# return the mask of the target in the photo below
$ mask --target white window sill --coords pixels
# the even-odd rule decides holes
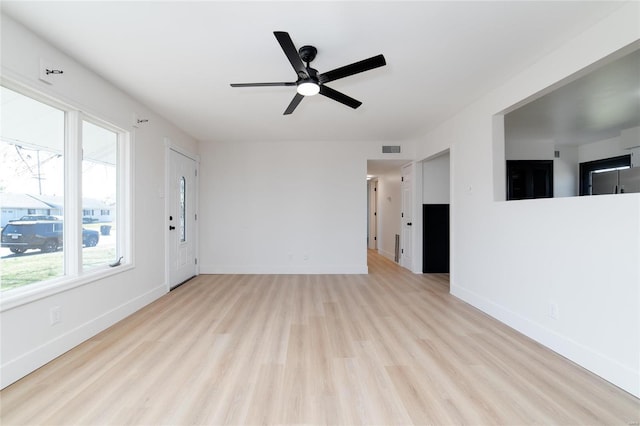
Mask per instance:
[[[0,294],[0,313],[64,292],[89,284],[96,281],[122,273],[134,269],[134,264],[124,264],[117,267],[106,267],[91,271],[79,276],[75,276],[71,277],[67,276],[40,283],[29,284],[19,288],[5,291]]]

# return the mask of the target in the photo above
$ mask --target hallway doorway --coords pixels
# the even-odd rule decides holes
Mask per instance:
[[[367,201],[368,243],[366,249],[374,250],[379,254],[392,261],[398,263],[400,250],[400,243],[402,224],[402,195],[401,191],[402,173],[402,167],[412,160],[367,160],[367,167],[368,192]],[[372,182],[375,182],[374,190]]]

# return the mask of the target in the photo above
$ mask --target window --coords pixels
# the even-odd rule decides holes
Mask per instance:
[[[181,176],[180,181],[180,209],[179,216],[180,238],[180,242],[186,242],[186,180],[184,176]]]
[[[0,255],[0,279],[2,291],[17,295],[27,284],[30,288],[85,281],[112,271],[108,265],[124,255],[123,264],[130,262],[130,240],[124,231],[129,229],[128,172],[128,134],[110,124],[53,101],[34,97],[0,86],[1,113],[0,150],[3,166],[0,170],[0,194],[5,205],[15,212],[10,215],[3,209]]]
[[[583,196],[592,194],[592,174],[596,173],[622,169],[631,167],[631,155],[624,155],[616,157],[593,161],[580,163],[580,195]]]
[[[7,290],[33,283],[64,276],[64,256],[62,235],[47,227],[46,216],[43,221],[31,220],[22,224],[8,220],[18,220],[36,208],[59,210],[64,204],[64,147],[65,111],[53,107],[3,87],[0,93],[2,103],[0,119],[1,123],[0,153],[2,160],[0,171],[0,190],[3,194],[3,200],[13,205],[6,205],[16,211],[12,216],[2,216],[0,224],[3,228],[1,235],[1,290]],[[41,251],[41,256],[22,256],[28,250]],[[8,227],[7,223],[15,223],[14,227]]]
[[[117,200],[116,174],[118,135],[113,131],[87,121],[82,121],[82,203],[97,206],[109,206],[115,209]],[[83,219],[84,224],[83,235],[83,251],[82,256],[83,266],[85,270],[109,264],[116,258],[116,221],[112,219],[105,223],[94,215],[95,209],[84,210],[83,216],[88,216],[87,220]],[[95,231],[101,230],[100,235],[94,234],[86,235],[89,228]]]

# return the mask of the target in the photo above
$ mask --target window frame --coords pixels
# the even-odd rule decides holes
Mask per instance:
[[[64,146],[64,221],[75,225],[64,227],[64,275],[55,278],[0,292],[0,313],[53,295],[128,271],[135,267],[134,258],[132,225],[134,218],[133,203],[132,132],[116,125],[79,107],[43,93],[29,86],[11,80],[0,76],[0,85],[10,90],[64,112],[65,127]],[[117,200],[114,215],[118,224],[118,231],[116,242],[117,257],[122,256],[121,264],[116,267],[104,265],[83,272],[82,259],[82,120],[117,133]]]
[[[593,161],[583,162],[579,164],[579,196],[591,196],[591,187],[590,176],[591,172],[604,169],[631,166],[631,154],[625,154],[625,155],[595,160]]]

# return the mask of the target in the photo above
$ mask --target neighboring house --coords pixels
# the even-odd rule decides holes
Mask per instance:
[[[23,216],[28,215],[61,215],[62,211],[50,205],[27,194],[7,193],[0,193],[0,199],[1,213],[0,226],[4,227],[8,221],[19,219]]]
[[[63,197],[12,193],[0,193],[0,204],[2,212],[0,226],[4,227],[8,221],[19,219],[23,216],[40,214],[44,215],[63,216],[64,212],[64,202]],[[92,222],[112,222],[115,205],[110,205],[95,199],[84,198],[83,201],[83,208],[82,217]]]
[[[91,222],[112,222],[115,206],[113,205],[109,205],[99,200],[88,198],[83,198],[82,203],[82,217]],[[57,196],[49,196],[33,195],[32,197],[37,199],[59,210],[61,216],[64,209],[63,202],[63,197]]]
[[[99,200],[95,199],[87,198],[83,198],[82,204],[83,208],[82,215],[84,219],[87,219],[93,222],[110,222],[113,220],[113,216],[115,205],[109,205]]]

